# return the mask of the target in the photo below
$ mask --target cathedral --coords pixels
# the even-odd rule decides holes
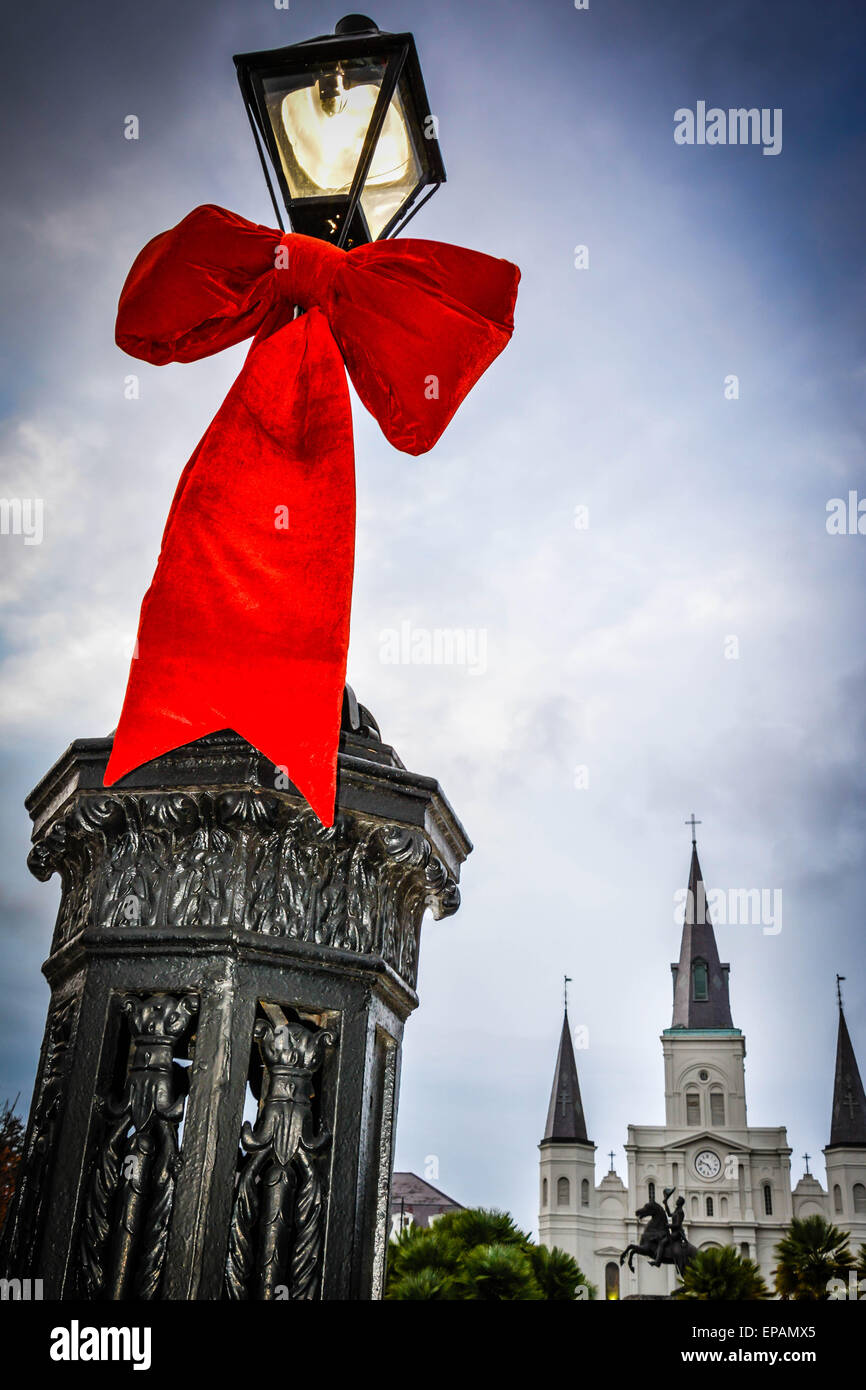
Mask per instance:
[[[635,1256],[633,1273],[619,1263],[620,1253],[631,1243],[639,1244],[642,1225],[634,1213],[649,1200],[662,1201],[665,1188],[675,1188],[670,1204],[683,1197],[687,1239],[699,1249],[730,1244],[756,1262],[770,1290],[773,1286],[774,1249],[791,1218],[819,1214],[850,1233],[852,1251],[866,1240],[866,1097],[840,999],[831,1125],[825,1156],[827,1189],[809,1172],[791,1190],[790,1151],[785,1126],[753,1127],[747,1120],[744,1066],[746,1037],[733,1023],[729,994],[729,966],[720,961],[694,838],[679,961],[673,965],[673,1015],[661,1038],[665,1078],[665,1125],[629,1125],[627,1145],[628,1185],[611,1169],[598,1185],[595,1180],[595,1146],[588,1134],[566,1005],[545,1130],[540,1145],[540,1242],[572,1254],[603,1300],[671,1292],[678,1282],[672,1264],[654,1268],[646,1257]]]

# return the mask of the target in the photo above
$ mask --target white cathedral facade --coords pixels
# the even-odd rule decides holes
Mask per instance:
[[[618,1260],[627,1245],[640,1243],[641,1222],[634,1213],[649,1200],[662,1201],[664,1188],[676,1188],[669,1205],[684,1197],[686,1238],[699,1249],[730,1244],[755,1261],[772,1291],[775,1248],[791,1218],[819,1214],[850,1233],[853,1252],[866,1240],[866,1097],[840,1001],[839,1024],[830,1137],[824,1150],[827,1190],[813,1174],[802,1177],[792,1192],[790,1152],[785,1126],[755,1127],[748,1124],[744,1075],[745,1037],[732,1022],[727,965],[720,962],[710,915],[693,907],[707,902],[694,840],[680,958],[674,966],[673,1022],[661,1035],[665,1078],[665,1125],[629,1125],[627,1145],[628,1187],[613,1170],[595,1184],[595,1146],[588,1136],[567,1011],[564,1020],[544,1136],[540,1144],[539,1238],[542,1244],[570,1252],[604,1299],[671,1292],[678,1283],[673,1266],[652,1267],[646,1257],[634,1256],[634,1274]]]

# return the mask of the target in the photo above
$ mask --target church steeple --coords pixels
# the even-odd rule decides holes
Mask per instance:
[[[581,1098],[577,1071],[566,1005],[543,1142],[565,1142],[589,1144]]]
[[[679,962],[671,967],[674,977],[674,1001],[671,1027],[675,1029],[733,1029],[728,986],[728,965],[720,962],[715,936],[707,905],[706,892],[698,856],[694,828],[697,823],[692,816],[692,852]]]
[[[838,1032],[830,1140],[828,1148],[866,1148],[866,1096],[844,1014],[839,986],[843,977],[837,976],[837,988],[839,1008]]]

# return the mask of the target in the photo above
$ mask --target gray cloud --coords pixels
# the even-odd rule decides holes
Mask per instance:
[[[826,1142],[833,1062],[833,971],[847,974],[851,1029],[866,1066],[866,983],[862,944],[864,769],[862,590],[866,538],[827,536],[824,503],[863,483],[860,199],[842,170],[862,167],[862,123],[855,104],[858,43],[829,34],[804,52],[791,6],[768,6],[776,22],[742,5],[647,7],[625,0],[579,13],[562,4],[396,5],[377,6],[379,24],[416,29],[450,178],[411,231],[507,255],[523,267],[515,339],[426,459],[400,457],[356,407],[359,525],[350,679],[408,765],[439,777],[475,842],[458,918],[423,928],[420,1011],[408,1024],[397,1163],[420,1171],[427,1153],[440,1156],[440,1184],[461,1200],[500,1203],[534,1226],[535,1163],[559,1028],[560,977],[571,974],[574,1019],[588,1026],[591,1046],[578,1057],[591,1134],[601,1150],[622,1149],[627,1123],[660,1120],[664,1107],[659,1032],[670,1020],[670,962],[679,951],[672,901],[687,872],[687,814],[701,816],[703,868],[714,885],[782,887],[786,926],[776,938],[745,927],[719,928],[720,954],[731,963],[734,1019],[748,1034],[751,1120],[788,1125],[796,1154]],[[19,132],[0,237],[8,294],[2,494],[45,497],[45,541],[37,548],[3,536],[0,736],[7,772],[0,814],[8,875],[4,913],[0,1094],[30,1091],[47,992],[37,969],[47,950],[57,891],[27,880],[24,794],[72,737],[106,732],[117,720],[138,611],[176,479],[241,363],[243,348],[191,367],[144,368],[113,347],[113,315],[122,279],[143,241],[206,200],[267,221],[267,200],[234,82],[231,52],[303,38],[332,24],[340,11],[299,3],[286,13],[244,3],[157,4],[57,12],[55,43],[44,45],[28,12],[17,12],[5,116]],[[773,161],[750,149],[678,149],[671,140],[674,108],[702,96],[785,108],[785,152]],[[381,664],[379,633],[406,620],[421,626],[485,629],[488,673]],[[123,142],[122,118],[141,115],[141,142]],[[126,373],[141,374],[140,400],[123,399]],[[590,270],[574,269],[574,246],[590,246]],[[740,400],[724,400],[723,381],[739,375]],[[589,530],[574,529],[577,505],[589,507]],[[575,789],[575,766],[589,767],[589,788]],[[728,636],[739,637],[739,659],[725,659]]]

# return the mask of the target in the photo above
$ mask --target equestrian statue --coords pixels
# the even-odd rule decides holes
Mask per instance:
[[[653,1199],[636,1211],[637,1219],[648,1220],[642,1231],[639,1244],[629,1244],[620,1256],[620,1266],[628,1259],[629,1271],[634,1272],[633,1258],[635,1254],[650,1257],[650,1263],[654,1268],[666,1264],[673,1264],[681,1278],[687,1265],[698,1251],[686,1238],[684,1228],[684,1215],[685,1199],[681,1196],[677,1198],[673,1214],[669,1209],[668,1202],[675,1189],[671,1187],[663,1190],[664,1207]]]

